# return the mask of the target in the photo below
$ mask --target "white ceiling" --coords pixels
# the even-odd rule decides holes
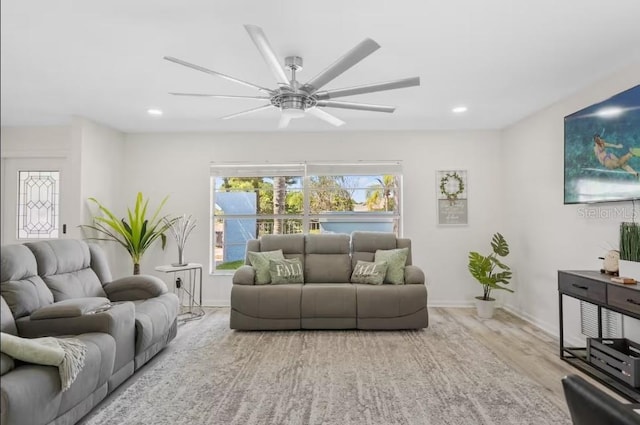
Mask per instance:
[[[492,129],[504,127],[571,94],[629,64],[640,61],[640,0],[322,0],[316,1],[176,0],[1,0],[1,122],[3,126],[68,124],[72,115],[83,116],[126,132],[201,131],[277,131],[279,111],[273,109],[229,120],[218,117],[261,105],[254,100],[171,97],[169,91],[245,95],[256,95],[253,89],[162,60],[163,56],[173,56],[263,86],[275,88],[275,80],[242,25],[253,24],[262,27],[278,56],[299,55],[305,59],[299,81],[307,81],[368,36],[383,47],[331,82],[324,90],[415,76],[421,77],[421,86],[344,98],[339,100],[395,105],[395,114],[325,109],[348,123],[338,129],[311,116],[293,121],[287,131],[411,130],[422,129]],[[470,110],[462,115],[451,114],[451,108],[464,103]],[[151,107],[164,110],[162,118],[149,117],[146,112]]]

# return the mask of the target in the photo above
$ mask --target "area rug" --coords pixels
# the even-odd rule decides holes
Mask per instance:
[[[551,425],[571,424],[568,414],[545,396],[545,389],[515,371],[495,356],[456,322],[432,314],[430,328],[420,331],[307,331],[239,332],[229,330],[228,310],[209,311],[204,319],[180,326],[178,338],[157,359],[137,373],[132,383],[103,402],[85,420],[82,424],[196,424],[316,424],[320,425],[381,424],[459,425],[463,424],[512,425],[522,424]]]

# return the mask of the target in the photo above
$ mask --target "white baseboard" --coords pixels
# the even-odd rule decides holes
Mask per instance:
[[[430,307],[461,307],[468,308],[473,307],[476,305],[471,301],[463,301],[457,300],[453,301],[443,300],[445,301],[428,302],[427,306]]]
[[[551,325],[550,323],[542,321],[526,313],[516,309],[511,306],[503,305],[502,308],[510,313],[535,326],[555,339],[559,339],[559,331],[556,325]],[[577,347],[586,345],[585,344],[584,338],[580,338],[575,336],[570,336],[565,334],[564,337],[566,346],[573,346]]]
[[[228,299],[206,299],[204,300],[203,301],[203,306],[208,307],[230,307],[230,300]]]

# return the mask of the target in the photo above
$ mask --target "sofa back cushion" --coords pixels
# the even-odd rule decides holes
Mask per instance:
[[[304,235],[300,234],[289,234],[285,235],[264,235],[257,239],[247,241],[246,252],[261,252],[282,250],[283,256],[287,259],[300,259],[300,261],[304,263]],[[248,255],[245,258],[245,263],[251,265]]]
[[[305,242],[304,279],[305,283],[349,283],[352,270],[350,252],[350,237],[346,234],[308,234],[304,236]]]
[[[31,251],[24,245],[16,244],[2,246],[1,251],[0,284],[0,291],[3,298],[16,319],[21,317],[30,315],[33,311],[50,304],[54,301],[53,294],[42,279],[38,276],[36,259]]]
[[[352,267],[355,267],[358,261],[365,261],[370,262],[374,261],[375,253],[378,250],[388,250],[400,248],[409,248],[406,265],[411,265],[411,240],[407,238],[396,238],[395,234],[390,232],[370,232],[358,231],[351,234],[352,256]]]
[[[109,267],[107,258],[105,253],[103,249],[98,245],[94,243],[87,243],[90,255],[90,266],[96,274],[99,280],[103,286],[109,283],[113,280]]]
[[[290,259],[300,259],[301,262],[304,262],[304,251],[305,247],[304,242],[304,234],[288,234],[286,235],[265,235],[260,238],[260,251],[272,251],[281,249],[285,258]]]
[[[33,253],[37,261],[38,273],[53,295],[55,301],[60,301],[68,299],[90,297],[107,297],[96,273],[91,267],[91,257],[88,244],[81,240],[61,239],[59,240],[41,241],[25,244]]]

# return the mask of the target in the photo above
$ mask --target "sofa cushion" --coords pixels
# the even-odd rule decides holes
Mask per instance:
[[[179,308],[179,299],[174,293],[166,293],[160,296],[134,302],[135,306],[135,317],[136,339],[135,349],[136,357],[153,345],[166,339],[170,329],[178,314]]]
[[[398,285],[405,283],[404,274],[404,269],[406,264],[409,248],[400,248],[402,249],[382,250],[377,250],[374,257],[376,262],[381,261],[387,261],[388,266],[384,282]]]
[[[353,271],[351,278],[351,283],[358,283],[379,285],[383,284],[388,266],[386,261],[376,262],[372,262],[358,261]]]
[[[355,252],[368,252],[375,253],[376,250],[385,250],[396,249],[396,237],[394,233],[390,232],[372,232],[356,231],[351,234],[352,250]]]
[[[356,293],[355,286],[350,284],[315,283],[317,284],[305,284],[302,292],[301,313],[301,318],[352,318],[356,317]]]
[[[309,234],[305,236],[305,251],[304,274],[306,283],[348,283],[351,276],[350,239],[349,235],[343,234]]]
[[[296,259],[269,260],[269,269],[271,280],[271,284],[304,283],[302,263],[300,259],[294,258]]]
[[[38,268],[35,257],[31,251],[24,245],[15,244],[2,246],[2,260],[0,270],[1,279],[0,288],[1,293],[12,313],[16,319],[25,316],[38,309],[52,303],[54,299],[53,295],[43,280],[37,274]]]
[[[355,287],[357,294],[358,307],[357,312],[358,318],[392,318],[410,315],[426,308],[427,300],[427,293],[425,285],[376,285],[356,284]]]
[[[304,254],[304,234],[287,234],[285,235],[263,235],[260,239],[260,252],[268,251],[281,250],[286,258],[287,254],[294,255],[300,255]]]
[[[37,262],[39,275],[53,294],[55,302],[72,298],[99,297],[107,297],[98,277],[91,267],[90,251],[87,243],[81,240],[65,239],[47,241],[41,241],[25,244],[33,253]]]
[[[258,286],[254,285],[233,285],[231,292],[231,308],[247,316],[255,318],[274,319],[300,319],[300,313],[301,297],[303,284],[281,284],[277,285]]]
[[[3,414],[3,420],[6,413],[7,423],[16,423],[32,424],[51,423],[56,418],[83,402],[86,398],[93,395],[95,404],[107,395],[106,382],[113,369],[115,350],[115,342],[111,336],[103,333],[90,333],[77,336],[87,347],[84,366],[71,386],[67,391],[62,392],[60,388],[60,379],[57,367],[28,364],[21,365],[2,377],[2,387],[3,407],[10,406]]]
[[[269,284],[271,281],[271,277],[269,269],[269,260],[273,259],[276,260],[280,260],[284,259],[283,253],[281,249],[274,251],[250,252],[247,253],[249,261],[255,270],[255,284],[260,285]]]

